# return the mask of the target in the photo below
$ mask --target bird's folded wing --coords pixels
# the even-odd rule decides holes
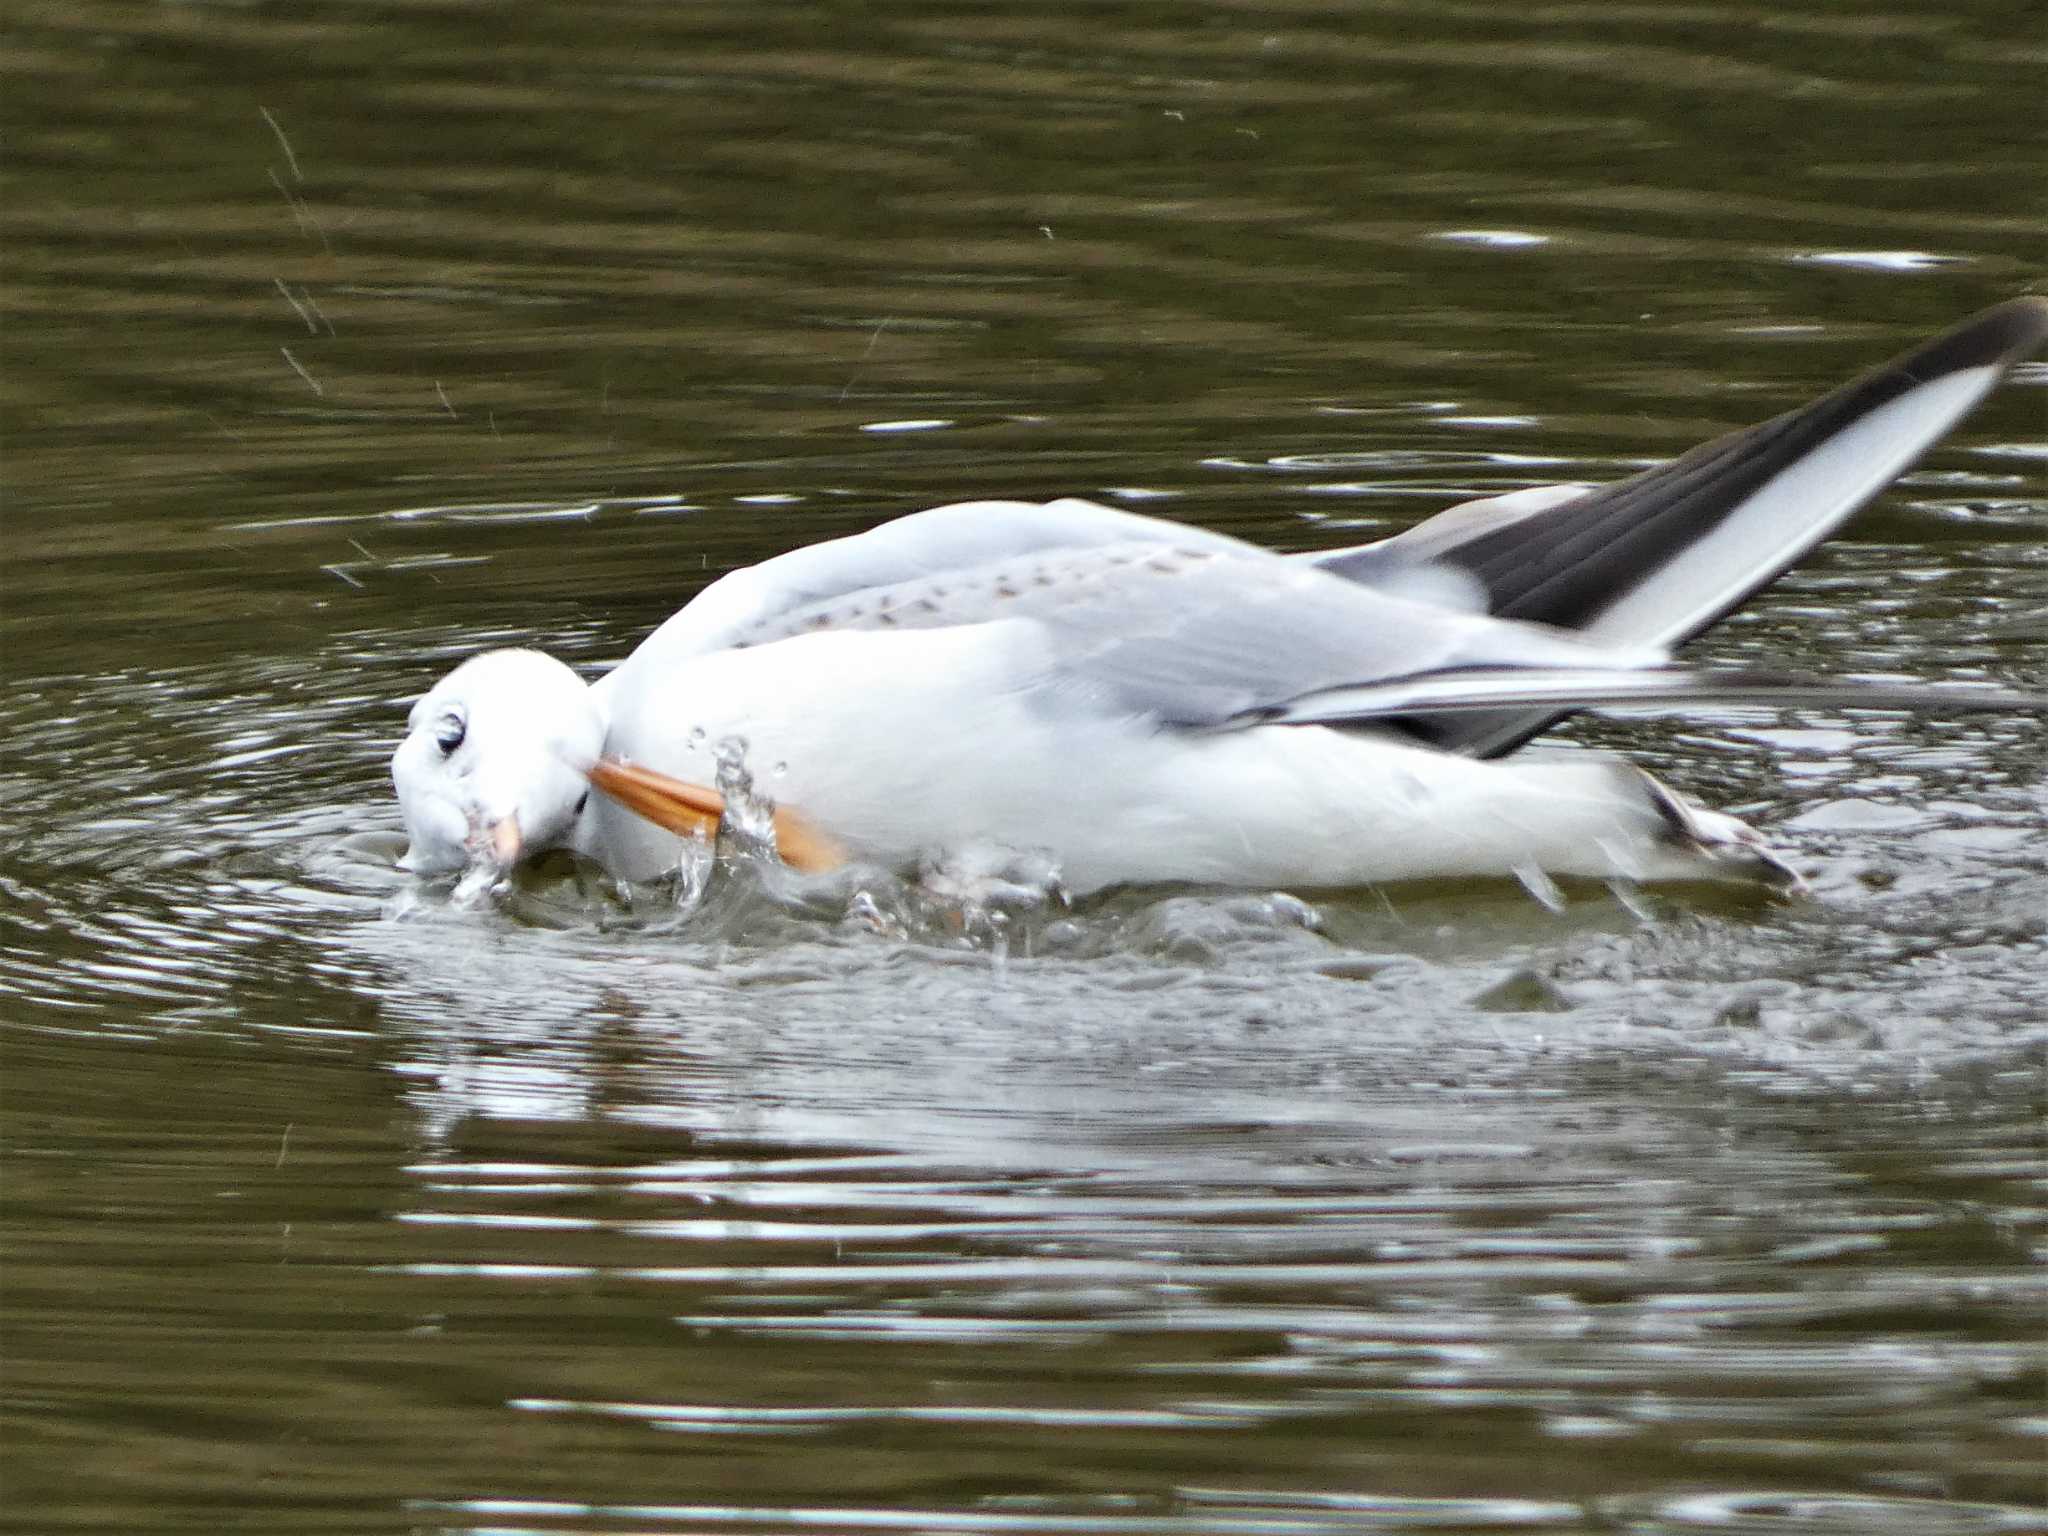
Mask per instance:
[[[850,630],[913,630],[1003,624],[1016,638],[1015,682],[1050,709],[1112,713],[1190,728],[1249,722],[1259,713],[1323,691],[1459,667],[1625,669],[1661,664],[1662,651],[1607,648],[1546,627],[1495,619],[1375,590],[1249,546],[1220,550],[1190,540],[1063,547],[787,610],[749,632],[749,643],[769,644],[803,635]]]
[[[1017,621],[1019,685],[1052,707],[1110,711],[1193,728],[1249,723],[1319,698],[1317,719],[1383,719],[1399,715],[1357,691],[1474,667],[1497,673],[1499,705],[1419,695],[1406,726],[1438,745],[1482,756],[1509,750],[1561,713],[1606,696],[1562,677],[1509,689],[1511,676],[1541,668],[1611,676],[1664,663],[1667,644],[1697,632],[1817,544],[1964,414],[2011,363],[2048,339],[2048,301],[2020,300],[1992,310],[1807,408],[1706,445],[1660,468],[1581,496],[1542,492],[1464,508],[1382,545],[1306,559],[1281,557],[1231,538],[1078,501],[961,503],[898,519],[858,535],[806,547],[715,581],[635,652],[634,664],[661,668],[693,655],[835,630],[918,629]]]
[[[1178,728],[1239,729],[1262,724],[1448,724],[1502,710],[1556,712],[1597,707],[1685,707],[1714,703],[2039,709],[2042,699],[1997,689],[1836,680],[1749,671],[1701,671],[1675,667],[1658,648],[1619,649],[1546,626],[1471,614],[1354,584],[1307,564],[1246,547],[1239,553],[1150,542],[1058,549],[788,610],[756,631],[762,645],[829,632],[1001,626],[1010,684],[1047,711],[1135,717]]]

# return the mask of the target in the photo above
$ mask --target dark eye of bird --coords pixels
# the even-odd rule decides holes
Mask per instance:
[[[444,755],[453,753],[463,742],[467,724],[461,717],[447,717],[440,722],[436,737],[438,746]]]
[[[584,812],[587,806],[589,798],[589,792],[587,789],[579,798],[575,807],[575,814],[579,816]]]

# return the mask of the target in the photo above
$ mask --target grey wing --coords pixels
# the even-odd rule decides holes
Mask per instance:
[[[1028,680],[1067,705],[1141,716],[1171,726],[1210,727],[1278,717],[1332,692],[1460,669],[1631,669],[1661,663],[1661,651],[1612,649],[1546,628],[1460,612],[1379,591],[1250,546],[1224,547],[1149,541],[1043,551],[787,610],[743,632],[736,644],[763,644],[818,631],[935,628],[1019,620],[1036,626],[1052,673]]]
[[[1535,626],[1504,622],[1358,586],[1275,556],[1250,558],[1166,548],[1107,563],[1103,557],[1039,616],[1050,632],[1054,652],[1069,677],[1114,707],[1178,726],[1210,727],[1282,717],[1304,703],[1347,688],[1475,667],[1511,671],[1525,667],[1632,668],[1659,663],[1661,652],[1611,650]]]
[[[852,594],[784,612],[749,631],[742,644],[768,644],[816,632],[1017,624],[1030,626],[1035,643],[1020,647],[1017,683],[1052,709],[1138,717],[1169,727],[1211,729],[1270,724],[1436,724],[1505,709],[1690,706],[1721,701],[1767,704],[1934,704],[1956,708],[2040,707],[2038,698],[1995,689],[1900,687],[1744,671],[1712,671],[1671,666],[1658,648],[1616,648],[1547,626],[1471,614],[1385,593],[1253,547],[1232,551],[1150,542],[1057,549]]]

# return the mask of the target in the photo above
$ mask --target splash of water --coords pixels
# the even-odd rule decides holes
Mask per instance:
[[[999,965],[1009,957],[1014,932],[1029,933],[1031,920],[1072,906],[1057,862],[1045,855],[986,843],[954,849],[941,859],[927,862],[920,873],[919,891],[929,906],[928,920],[970,947],[988,949]]]
[[[509,876],[487,852],[477,852],[451,892],[451,903],[459,910],[472,909],[509,887]]]
[[[747,762],[748,742],[744,736],[728,735],[714,744],[715,782],[724,802],[720,836],[730,841],[733,851],[742,855],[774,857],[777,852],[774,823],[775,804],[771,797],[756,791],[754,776]]]

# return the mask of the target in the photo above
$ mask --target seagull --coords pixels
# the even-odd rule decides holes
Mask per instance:
[[[965,502],[915,513],[722,575],[595,682],[534,649],[491,650],[464,661],[415,703],[391,769],[409,841],[404,869],[503,873],[539,852],[566,847],[630,882],[671,873],[742,808],[790,865],[815,872],[851,863],[926,873],[974,853],[1046,860],[1070,895],[1150,883],[1335,888],[1467,876],[1800,883],[1787,861],[1742,820],[1692,803],[1625,760],[1581,749],[1524,749],[1545,728],[1576,710],[1718,703],[2039,710],[2042,697],[1983,685],[1888,684],[1681,665],[1671,654],[1778,577],[1886,487],[2048,338],[2048,298],[2020,298],[1987,310],[1814,402],[1608,486],[1543,487],[1465,503],[1376,544],[1296,554],[1082,500]]]

